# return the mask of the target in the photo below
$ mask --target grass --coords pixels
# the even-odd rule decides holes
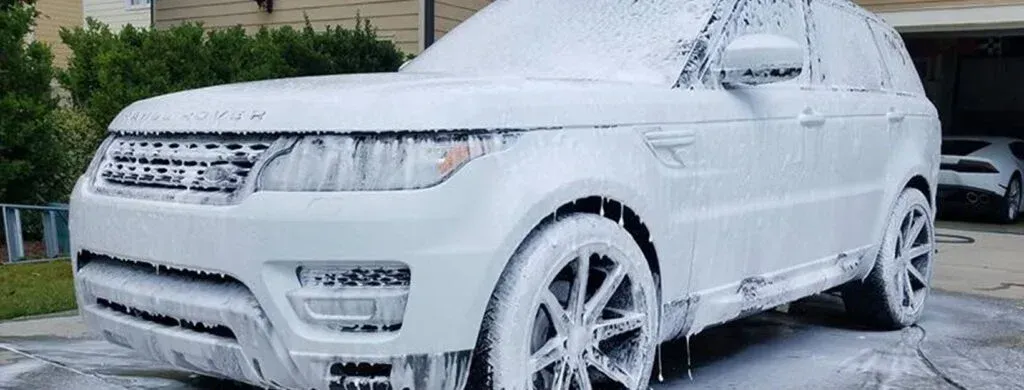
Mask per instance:
[[[74,309],[76,307],[74,294],[73,277],[70,261],[66,260],[57,260],[44,262],[34,263],[0,265],[0,321],[24,316],[46,314]]]

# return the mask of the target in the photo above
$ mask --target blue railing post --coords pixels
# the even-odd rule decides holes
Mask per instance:
[[[5,204],[0,204],[0,213],[2,217],[4,237],[7,245],[7,262],[11,263],[21,261],[26,258],[21,217],[21,211],[26,210],[41,213],[43,229],[43,242],[47,259],[53,259],[70,253],[68,225],[68,206],[64,204],[52,204],[44,206]]]
[[[55,210],[50,209],[48,210],[44,210],[42,215],[43,221],[43,236],[46,258],[56,258],[60,253],[57,230],[56,214]]]
[[[20,210],[16,208],[7,206],[2,206],[6,244],[7,248],[8,262],[15,262],[24,258],[24,252],[22,232],[20,217]]]

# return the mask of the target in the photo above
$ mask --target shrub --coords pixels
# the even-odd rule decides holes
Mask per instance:
[[[96,20],[88,20],[84,28],[65,29],[61,31],[62,40],[74,51],[67,70],[60,73],[59,80],[70,91],[73,103],[96,124],[105,126],[126,106],[134,101],[162,94],[218,84],[295,76],[395,71],[405,58],[392,42],[379,39],[368,20],[359,20],[355,28],[328,27],[325,31],[315,31],[307,20],[305,27],[297,30],[287,26],[275,29],[262,28],[250,35],[242,27],[205,31],[200,24],[186,23],[165,30],[126,28],[116,34]]]
[[[99,126],[80,110],[69,108],[63,108],[53,111],[52,120],[59,135],[57,142],[57,147],[60,152],[60,158],[52,162],[58,165],[58,172],[54,178],[53,183],[56,197],[50,200],[63,202],[67,200],[79,176],[83,174],[91,160],[97,145],[104,139],[105,131],[103,127]]]
[[[43,43],[28,41],[27,36],[32,29],[37,13],[31,0],[0,0],[0,203],[36,203],[48,200],[55,192],[51,178],[58,173],[58,166],[52,163],[58,156],[50,113],[56,108],[56,101],[52,95],[51,82],[53,75],[51,50]]]

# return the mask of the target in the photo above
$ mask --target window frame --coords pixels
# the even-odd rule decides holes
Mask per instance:
[[[148,10],[151,8],[153,0],[137,0],[141,4],[133,4],[133,0],[124,0],[125,8],[127,11]]]

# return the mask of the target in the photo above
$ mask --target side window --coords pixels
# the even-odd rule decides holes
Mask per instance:
[[[750,0],[741,2],[741,6],[732,15],[728,15],[721,32],[715,41],[715,50],[710,55],[708,63],[710,69],[714,69],[719,62],[726,46],[734,39],[744,35],[760,33],[771,34],[787,37],[806,47],[807,41],[803,5],[804,1],[798,0]],[[703,81],[706,86],[716,89],[720,84],[712,72],[707,72]],[[791,84],[802,85],[806,84],[807,77],[806,72],[799,77],[779,84]]]
[[[1012,142],[1010,146],[1011,151],[1014,156],[1019,159],[1024,160],[1024,142]]]
[[[900,36],[889,27],[877,22],[871,22],[871,28],[874,33],[876,42],[881,52],[883,62],[889,71],[892,83],[889,88],[898,92],[920,95],[925,95],[917,68],[910,57]]]
[[[814,24],[811,29],[812,47],[813,84],[834,88],[861,90],[882,90],[885,86],[887,73],[883,67],[878,49],[866,18],[855,11],[829,0],[812,0],[811,14]]]

